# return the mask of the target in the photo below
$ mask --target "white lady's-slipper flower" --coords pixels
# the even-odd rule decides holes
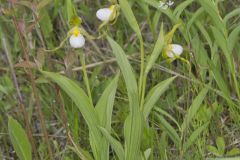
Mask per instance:
[[[76,48],[82,48],[85,44],[85,39],[81,33],[80,34],[80,29],[78,27],[74,27],[71,31],[70,33],[71,35],[69,41],[69,42],[71,46],[71,47]]]
[[[114,5],[110,6],[109,8],[105,8],[99,9],[96,13],[97,18],[102,21],[109,21],[112,14],[113,13]]]
[[[172,58],[177,57],[181,55],[183,51],[183,47],[181,45],[177,44],[170,44],[166,53],[169,58]]]

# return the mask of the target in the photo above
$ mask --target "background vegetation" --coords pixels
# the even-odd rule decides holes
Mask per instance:
[[[188,160],[197,159],[240,159],[240,106],[239,67],[240,53],[240,4],[239,0],[182,0],[174,1],[174,5],[166,9],[161,9],[159,1],[153,0],[119,0],[119,16],[114,24],[108,24],[99,30],[101,23],[94,15],[99,8],[108,7],[115,1],[95,0],[33,0],[29,1],[5,0],[0,0],[0,159],[19,159],[23,160],[38,159],[70,159],[97,160],[118,159],[122,160],[157,159],[184,159]],[[86,37],[86,45],[81,49],[72,49],[67,40],[63,43],[71,27],[69,23],[74,14],[82,18],[82,27],[93,37],[103,36],[99,38]],[[170,42],[182,45],[185,52],[175,60],[171,62],[163,56],[164,49]],[[55,48],[54,52],[46,51]],[[61,44],[60,48],[55,49]]]

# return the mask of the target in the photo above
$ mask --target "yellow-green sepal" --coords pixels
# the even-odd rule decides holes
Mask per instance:
[[[70,26],[72,27],[76,26],[80,26],[82,22],[82,19],[78,16],[77,15],[73,15],[70,20],[69,23]]]

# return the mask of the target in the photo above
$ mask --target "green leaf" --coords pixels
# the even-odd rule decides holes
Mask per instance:
[[[143,0],[139,0],[135,2],[139,3],[138,4],[142,9],[147,17],[150,17],[150,12],[149,7],[146,3],[145,4]]]
[[[212,27],[213,34],[218,45],[222,50],[225,57],[227,61],[228,66],[231,72],[233,72],[234,68],[233,62],[232,59],[231,54],[228,47],[228,43],[226,39],[223,34],[222,34],[218,28],[214,27]]]
[[[88,126],[90,131],[90,142],[93,152],[95,159],[99,159],[97,158],[100,157],[101,153],[101,147],[102,149],[101,143],[101,139],[102,137],[100,132],[98,128],[99,124],[99,118],[93,106],[92,106],[88,97],[85,93],[75,82],[70,79],[66,78],[66,77],[56,73],[41,71],[44,75],[48,77],[53,81],[57,83],[67,94],[73,101],[76,105],[80,111]]]
[[[239,37],[240,31],[240,26],[237,26],[230,34],[228,38],[228,45],[230,52],[231,54],[233,50],[235,45],[237,42]]]
[[[161,28],[158,38],[156,42],[153,50],[147,63],[145,71],[145,73],[143,74],[147,75],[150,70],[159,56],[163,48],[164,44],[164,36],[163,25],[162,23]]]
[[[65,4],[65,14],[68,21],[69,22],[74,15],[77,15],[76,12],[74,5],[72,2],[72,0],[66,0],[64,6]]]
[[[217,148],[220,154],[223,155],[224,155],[225,149],[225,145],[224,138],[222,137],[217,137],[216,142]]]
[[[200,134],[207,128],[209,123],[207,123],[203,125],[198,128],[193,132],[189,138],[187,138],[187,142],[185,144],[184,142],[183,148],[184,152],[186,152],[188,148],[192,146],[195,142]]]
[[[111,130],[112,114],[113,106],[115,98],[115,95],[117,87],[119,76],[119,74],[116,75],[116,76],[106,88],[97,103],[95,110],[98,115],[100,122],[100,126],[101,126],[107,130],[109,133]],[[101,153],[102,157],[102,159],[109,159],[109,144],[107,140],[106,139],[102,139],[101,145],[102,145]]]
[[[225,34],[226,33],[226,29],[222,19],[218,11],[217,5],[214,1],[210,0],[198,0],[198,1],[205,10],[208,13],[215,24],[215,25],[221,32],[221,33]]]
[[[230,99],[230,91],[225,79],[223,78],[221,73],[220,73],[219,69],[210,62],[209,66],[210,64],[211,73],[212,73],[214,78],[217,83],[218,86],[225,96],[226,97]]]
[[[161,107],[155,107],[154,110],[159,113],[167,117],[171,120],[178,126],[179,130],[181,129],[180,125],[179,124],[175,119],[176,118],[172,118],[174,117],[168,113],[160,108]]]
[[[211,39],[209,34],[202,23],[199,21],[197,21],[196,24],[199,30],[207,41],[210,46],[211,48],[213,44],[213,43]]]
[[[125,121],[124,128],[124,132],[126,148],[125,152],[126,158],[126,160],[130,160],[134,159],[139,156],[140,149],[140,145],[142,133],[142,122],[143,120],[139,105],[138,92],[137,83],[134,75],[133,70],[127,58],[127,57],[122,49],[112,38],[108,37],[107,38],[107,39],[110,45],[117,60],[117,62],[120,68],[124,78],[128,94],[130,110],[130,114],[129,115]]]
[[[116,153],[119,159],[120,160],[124,160],[124,150],[120,142],[113,138],[105,128],[99,127],[99,129],[100,129],[102,133],[111,145],[111,146]]]
[[[176,77],[172,77],[159,83],[151,89],[146,97],[144,106],[143,111],[144,119],[148,119],[147,118],[155,104],[159,99],[162,94],[167,90],[169,86],[173,81]]]
[[[138,93],[138,92],[136,79],[134,74],[133,69],[130,64],[123,50],[112,38],[108,37],[107,38],[107,39],[110,45],[117,60],[117,62],[120,68],[124,78],[127,88],[130,100],[130,103],[132,100],[132,103],[137,103],[138,105],[139,101],[137,97]],[[133,101],[138,100],[135,102]]]
[[[46,9],[41,9],[40,14],[41,15],[40,22],[39,22],[42,29],[43,33],[45,36],[45,37],[49,38],[50,37],[52,32],[53,32],[53,28],[52,21],[49,15],[49,14]]]
[[[8,122],[8,130],[10,138],[11,141],[15,151],[16,151],[17,155],[18,156],[20,160],[32,160],[32,149],[26,134],[24,130],[20,124],[15,120],[13,118],[9,117]]]
[[[165,131],[169,136],[178,148],[180,144],[180,140],[181,141],[179,136],[176,131],[163,117],[158,114],[154,114],[156,115],[159,122],[160,122],[159,125],[163,127],[163,131]]]
[[[189,125],[192,120],[196,114],[204,99],[208,92],[208,89],[207,88],[203,88],[196,98],[193,100],[192,104],[188,110],[187,115],[186,115],[182,125],[182,130],[184,131]]]
[[[221,154],[220,154],[217,148],[213,146],[209,146],[207,147],[209,152],[210,152],[216,156],[220,156],[219,157],[223,155]]]
[[[231,149],[230,151],[228,151],[226,155],[229,156],[233,156],[240,155],[240,149],[236,148]]]
[[[129,24],[134,31],[137,35],[139,39],[143,39],[141,38],[139,37],[143,37],[141,35],[141,31],[138,24],[136,19],[130,6],[127,0],[119,0],[119,3],[122,11]]]
[[[119,77],[119,74],[117,74],[113,80],[111,82],[106,88],[98,101],[95,108],[96,112],[98,115],[100,121],[100,125],[106,129],[107,131],[111,131],[111,120],[113,107],[117,85]]]
[[[196,11],[191,17],[189,21],[188,19],[187,28],[188,31],[191,27],[193,23],[197,22],[197,18],[204,13],[204,9],[202,7]]]
[[[235,16],[238,16],[240,13],[240,8],[237,8],[227,14],[224,18],[223,20],[226,25],[228,21],[228,20]]]
[[[176,17],[178,20],[180,16],[184,9],[191,4],[194,0],[187,0],[183,2],[179,4],[178,4],[173,13]]]

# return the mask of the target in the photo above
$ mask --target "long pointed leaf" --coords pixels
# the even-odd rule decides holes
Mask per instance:
[[[189,125],[191,121],[194,117],[202,103],[204,99],[208,92],[208,89],[207,88],[203,88],[196,98],[194,100],[192,103],[192,104],[188,110],[187,114],[182,125],[182,130],[185,130]]]
[[[66,77],[56,73],[41,71],[44,75],[48,77],[53,81],[57,83],[68,95],[74,102],[80,111],[84,118],[89,128],[90,132],[90,143],[93,150],[94,155],[95,159],[99,159],[97,158],[100,157],[101,153],[101,134],[97,127],[98,125],[99,127],[99,120],[98,116],[95,111],[93,106],[91,104],[89,99],[85,93],[75,82],[70,79],[66,78]]]
[[[127,57],[122,49],[112,38],[108,37],[107,36],[108,41],[110,44],[114,54],[117,60],[117,62],[120,68],[123,75],[125,81],[128,94],[130,110],[130,114],[127,118],[125,122],[124,131],[125,140],[126,148],[125,154],[126,156],[126,160],[132,160],[139,156],[140,149],[140,145],[142,130],[142,120],[143,120],[139,105],[138,92],[136,80],[131,66],[127,58]]]
[[[31,154],[32,149],[27,137],[27,136],[24,130],[20,124],[15,120],[13,118],[9,117],[8,124],[8,130],[11,142],[12,142],[14,149],[16,152],[20,160],[32,160],[32,152]]]
[[[155,104],[159,99],[162,94],[166,91],[169,86],[173,81],[176,77],[172,77],[168,79],[161,82],[151,89],[148,94],[145,100],[144,108],[143,111],[144,119],[146,119],[150,113],[150,112],[154,106]]]
[[[124,160],[124,150],[120,142],[115,139],[111,136],[107,130],[101,127],[98,128],[100,129],[102,133],[111,145],[111,146],[116,153],[119,159],[120,160]]]
[[[111,130],[111,123],[113,106],[115,98],[115,95],[117,87],[117,83],[119,78],[119,74],[117,74],[117,75],[111,82],[104,91],[102,95],[98,101],[97,106],[96,104],[95,111],[97,112],[100,122],[100,126],[104,127],[109,133]],[[101,159],[109,159],[109,144],[107,140],[106,139],[102,139],[101,145],[102,143],[101,156],[102,156]]]
[[[184,152],[195,143],[195,141],[198,137],[207,127],[209,123],[207,123],[203,125],[196,129],[187,140],[187,141],[188,142],[184,143],[183,148]]]
[[[176,131],[163,117],[164,116],[158,115],[160,114],[155,114],[160,124],[158,125],[160,125],[164,128],[163,129],[169,136],[175,144],[178,148],[180,144],[180,140],[181,141],[179,136]]]

